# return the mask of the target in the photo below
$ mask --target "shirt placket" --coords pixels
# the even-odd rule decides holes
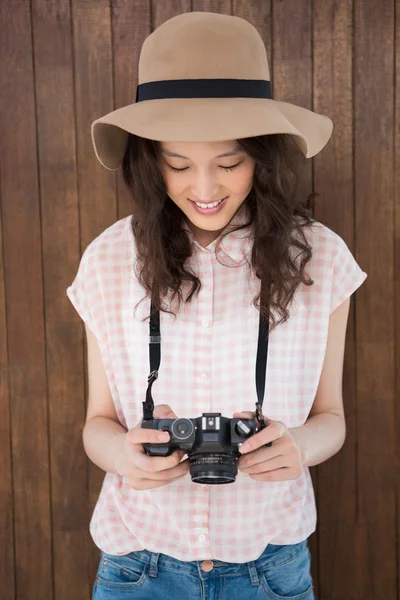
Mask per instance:
[[[201,410],[195,417],[200,417],[202,412],[211,412],[211,367],[212,345],[213,315],[213,296],[214,292],[213,269],[213,252],[204,248],[201,252],[201,277],[202,287],[199,295],[198,316],[196,327],[198,350],[198,359],[196,369],[198,400],[197,404]],[[206,557],[210,554],[209,510],[210,506],[210,485],[196,484],[197,497],[196,502],[198,508],[193,516],[194,521],[195,535],[199,547]]]

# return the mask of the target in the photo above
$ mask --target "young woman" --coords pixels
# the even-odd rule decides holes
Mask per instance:
[[[259,33],[245,20],[225,15],[193,12],[172,18],[147,37],[141,52],[136,102],[95,121],[92,130],[97,159],[108,169],[122,167],[125,182],[132,194],[133,214],[114,223],[89,245],[82,257],[77,276],[66,292],[86,325],[90,394],[83,436],[87,456],[106,473],[90,526],[91,535],[102,553],[92,596],[97,600],[135,598],[146,600],[173,599],[256,598],[309,600],[314,598],[307,541],[316,524],[315,501],[308,467],[321,463],[341,449],[345,436],[342,390],[343,358],[350,297],[366,277],[341,237],[311,217],[309,209],[294,202],[294,157],[300,150],[307,158],[316,155],[328,142],[333,126],[329,118],[271,98],[267,57]],[[187,424],[177,418],[196,422],[194,447],[184,446]],[[168,432],[141,426],[150,419],[170,419]],[[173,453],[157,455],[158,449],[170,446]],[[155,404],[154,413],[148,395],[149,381]],[[172,447],[176,435],[182,442]]]

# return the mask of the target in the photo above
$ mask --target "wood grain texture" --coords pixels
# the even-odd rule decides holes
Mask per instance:
[[[3,250],[3,225],[1,215],[1,196],[0,199],[0,455],[1,459],[0,478],[0,597],[4,600],[13,600],[15,596],[15,590],[14,571],[16,566],[14,559],[14,521],[13,498],[13,484],[10,419],[10,401],[8,373],[7,330],[5,287],[5,274]],[[0,63],[2,63],[4,46],[0,43]],[[0,101],[3,107],[3,96],[0,90]],[[0,74],[0,89],[4,89]]]
[[[400,409],[398,401],[400,397],[400,350],[399,346],[400,336],[400,0],[396,0],[395,7],[395,15],[394,32],[395,38],[394,91],[395,109],[394,122],[394,187],[394,298],[395,302],[394,311],[394,333],[396,345],[395,348],[395,402],[396,424],[396,442],[395,454],[397,458],[394,465],[396,481],[397,543],[397,576],[398,593],[397,598],[400,599],[400,587],[399,583],[400,565],[400,515],[399,510],[400,494]]]
[[[114,89],[115,109],[135,102],[140,50],[145,39],[151,32],[151,7],[148,1],[118,0],[112,3],[112,42]],[[117,188],[118,218],[122,218],[133,213],[134,209],[132,199],[128,190],[123,181],[121,168],[117,173]]]
[[[248,21],[255,27],[263,40],[266,49],[270,71],[271,73],[272,55],[272,0],[267,0],[261,3],[256,0],[248,0],[244,3],[239,0],[233,0],[232,7],[232,14]]]
[[[398,593],[396,566],[396,507],[395,488],[396,482],[395,425],[394,316],[394,151],[394,2],[390,0],[382,3],[360,0],[355,3],[354,56],[354,112],[355,158],[354,169],[356,216],[356,255],[362,256],[368,266],[369,286],[361,289],[357,297],[356,335],[357,347],[356,383],[357,387],[357,535],[355,542],[357,569],[354,580],[359,598],[370,600],[384,594],[388,598],[395,598]]]
[[[70,306],[65,294],[65,272],[59,265],[69,266],[71,273],[78,254],[71,252],[71,242],[79,231],[76,217],[78,204],[75,136],[74,81],[70,4],[69,0],[34,0],[32,7],[36,96],[42,233],[42,253],[44,280],[44,306],[46,341],[47,383],[49,403],[49,435],[51,471],[53,565],[54,597],[61,600],[88,596],[89,588],[86,572],[78,566],[85,563],[88,551],[87,536],[87,505],[81,498],[86,498],[87,480],[85,455],[82,451],[82,429],[84,418],[84,401],[80,383],[75,374],[82,371],[75,358],[82,358],[82,346],[76,327],[71,327]]]
[[[334,123],[334,129],[328,145],[314,160],[314,189],[321,194],[317,205],[316,218],[338,233],[347,243],[351,251],[355,253],[355,226],[354,215],[356,210],[353,186],[353,150],[352,43],[353,17],[351,0],[339,3],[332,1],[314,3],[313,29],[314,85],[314,111],[330,116]],[[346,416],[347,438],[343,450],[326,463],[318,467],[318,516],[319,598],[341,600],[346,589],[346,600],[358,599],[357,590],[353,583],[357,564],[353,544],[348,542],[356,537],[357,495],[356,491],[357,469],[356,445],[357,439],[355,313],[355,305],[352,299],[347,331],[343,381],[343,396]]]
[[[312,45],[311,41],[312,21],[311,4],[309,0],[272,0],[272,43],[269,61],[270,67],[272,94],[274,99],[299,105],[312,110]],[[297,165],[299,177],[296,195],[300,201],[304,202],[312,189],[312,160],[306,160],[299,151]]]
[[[52,576],[51,511],[48,418],[44,320],[41,221],[37,157],[36,106],[31,23],[31,7],[29,1],[13,2],[11,7],[1,3],[0,16],[2,27],[1,43],[6,60],[2,64],[1,106],[7,109],[2,118],[2,147],[6,149],[1,156],[1,185],[6,313],[8,349],[8,370],[11,416],[11,449],[12,453],[15,548],[15,596],[20,600],[40,600],[53,598]]]
[[[339,454],[313,471],[319,517],[317,533],[310,538],[317,600],[399,600],[400,521],[398,511],[400,436],[400,348],[400,0],[245,0],[5,0],[0,3],[0,92],[2,145],[0,175],[0,600],[90,600],[100,552],[90,537],[89,523],[105,474],[86,458],[81,437],[86,411],[87,373],[84,327],[65,294],[87,245],[116,220],[132,213],[134,207],[120,175],[104,169],[95,158],[89,129],[93,120],[135,100],[140,49],[147,35],[170,17],[188,11],[212,11],[244,17],[256,27],[267,46],[273,97],[331,116],[335,126],[329,144],[311,161],[299,157],[298,198],[302,200],[313,190],[319,193],[314,216],[342,236],[369,278],[352,300],[346,342],[343,391],[347,421],[347,441]]]
[[[179,14],[192,11],[192,0],[167,0],[160,2],[157,0],[148,0],[151,4],[152,26],[152,31],[169,19]]]
[[[232,0],[192,0],[192,11],[205,12],[210,12],[224,14],[232,14]]]
[[[111,9],[108,0],[72,0],[72,11],[75,87],[76,144],[78,172],[78,203],[71,210],[70,219],[76,224],[71,238],[75,249],[73,275],[71,270],[66,286],[71,282],[77,270],[80,257],[89,243],[108,227],[118,219],[116,192],[116,180],[115,173],[107,170],[100,165],[94,153],[91,138],[91,125],[94,120],[114,110]],[[87,536],[89,524],[100,490],[105,474],[87,458],[88,482],[87,515]],[[83,389],[87,398],[87,350],[84,342],[84,375],[82,371],[82,362],[79,355],[74,355],[72,368],[81,381],[79,394],[82,399]],[[92,589],[99,560],[99,551],[90,538],[87,560],[87,578]],[[80,328],[80,339],[86,341],[82,323],[71,305],[71,314],[74,313],[75,326]]]

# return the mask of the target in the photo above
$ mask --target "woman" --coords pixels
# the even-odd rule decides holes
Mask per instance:
[[[343,356],[350,297],[366,278],[343,240],[329,228],[311,218],[309,210],[294,201],[293,157],[300,151],[308,158],[318,153],[328,141],[333,127],[329,118],[271,98],[267,57],[259,33],[245,20],[225,15],[193,12],[173,17],[148,36],[141,51],[136,102],[95,121],[92,130],[95,153],[106,169],[122,167],[125,182],[132,194],[133,215],[119,220],[88,245],[68,295],[85,323],[88,347],[89,401],[83,436],[87,456],[107,474],[90,524],[91,537],[102,552],[92,598],[152,598],[259,598],[308,600],[314,598],[307,540],[316,527],[315,501],[308,467],[322,462],[340,450],[345,437],[342,391]],[[211,442],[202,446],[203,476],[195,479],[194,451],[184,445],[172,446],[174,432],[156,430],[152,419],[193,419],[220,414],[229,420],[213,421]],[[224,441],[225,454],[211,451],[227,423],[239,423],[245,438],[235,444],[233,430]],[[162,360],[154,352],[160,343],[155,320],[149,345],[149,314],[160,317]],[[213,464],[223,456],[234,470],[215,475]],[[208,433],[208,421],[198,420],[197,435]],[[161,456],[156,453],[168,446],[173,451]],[[152,391],[156,404],[154,411],[148,394]]]

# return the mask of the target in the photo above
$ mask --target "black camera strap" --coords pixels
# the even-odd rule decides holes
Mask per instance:
[[[149,420],[153,419],[154,403],[151,392],[154,381],[158,378],[158,374],[161,358],[161,343],[160,320],[160,313],[155,308],[152,301],[151,303],[149,327],[149,349],[150,371],[148,378],[148,385],[146,393],[146,399],[143,403],[143,420]]]
[[[143,403],[143,420],[149,420],[153,419],[154,404],[151,391],[153,383],[158,377],[158,371],[160,366],[161,356],[161,347],[160,314],[155,308],[152,301],[151,306],[149,328],[149,349],[150,371],[148,378],[148,387],[146,393],[146,399]],[[260,430],[266,426],[262,414],[262,407],[265,391],[267,361],[269,334],[269,322],[260,311],[257,355],[256,360],[255,378],[258,402],[256,404],[256,417],[258,424]]]

